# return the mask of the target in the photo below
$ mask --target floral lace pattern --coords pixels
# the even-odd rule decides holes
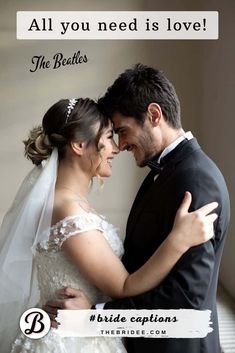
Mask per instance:
[[[49,229],[49,238],[47,235],[48,240],[45,240],[38,244],[37,245],[37,251],[41,252],[42,251],[55,252],[59,251],[64,241],[70,237],[91,230],[98,230],[104,233],[104,235],[107,239],[107,240],[113,242],[114,238],[121,240],[117,236],[117,229],[113,225],[108,223],[103,216],[99,216],[93,213],[80,213],[82,214],[67,217],[57,223]],[[118,247],[114,246],[113,250],[118,254],[116,255],[123,255],[119,253],[120,241],[115,242]],[[111,234],[112,238],[109,238]]]
[[[114,252],[120,257],[124,254],[123,245],[117,233],[117,229],[106,221],[103,217],[93,213],[84,213],[67,217],[57,223],[48,230],[47,239],[37,244],[34,265],[37,270],[40,298],[38,306],[40,306],[50,299],[56,298],[58,289],[64,286],[68,286],[83,290],[93,303],[101,303],[110,300],[100,292],[97,288],[84,278],[77,267],[70,262],[61,248],[64,241],[72,236],[76,236],[90,230],[100,230],[106,239]],[[32,340],[27,338],[22,334],[18,336],[13,345],[11,353],[83,353],[127,353],[122,343],[121,339],[108,337],[66,338],[59,337],[55,329],[51,329],[48,334],[44,338],[37,340]]]
[[[120,338],[100,337],[92,337],[76,338],[74,337],[61,339],[57,334],[55,329],[51,329],[49,333],[44,337],[39,340],[33,340],[25,339],[25,337],[22,333],[13,344],[12,352],[17,353],[126,353],[124,346]]]

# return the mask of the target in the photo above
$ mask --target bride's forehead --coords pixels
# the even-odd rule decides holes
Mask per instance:
[[[110,120],[108,124],[106,127],[104,127],[102,134],[102,135],[110,132],[113,131],[113,124]]]

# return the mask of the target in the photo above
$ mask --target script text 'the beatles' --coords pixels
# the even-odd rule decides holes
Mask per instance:
[[[77,65],[88,62],[87,54],[81,55],[80,51],[76,51],[71,57],[65,57],[64,54],[60,53],[56,53],[51,60],[46,59],[44,55],[37,55],[33,56],[31,61],[33,65],[30,69],[30,72],[36,72],[37,70],[46,69],[50,69],[50,68],[54,69],[58,69],[66,66]]]

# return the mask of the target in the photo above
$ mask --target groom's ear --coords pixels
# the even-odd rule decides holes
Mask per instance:
[[[83,155],[85,147],[85,142],[81,141],[75,141],[77,142],[72,142],[70,143],[70,147],[75,154],[81,156]]]
[[[160,105],[156,103],[150,103],[147,110],[147,115],[150,122],[153,127],[154,127],[158,126],[162,118],[162,111]]]

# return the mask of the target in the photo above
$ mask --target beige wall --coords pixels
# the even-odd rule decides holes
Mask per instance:
[[[202,67],[201,65],[202,77],[201,107],[202,111],[200,126],[200,140],[204,148],[208,153],[216,162],[221,169],[226,179],[230,195],[231,207],[231,219],[228,238],[226,242],[221,265],[220,276],[220,280],[227,290],[235,297],[235,283],[234,279],[235,259],[234,253],[235,249],[235,239],[234,235],[235,231],[235,207],[235,190],[234,186],[235,178],[235,160],[234,156],[235,150],[234,134],[235,128],[234,111],[235,89],[235,71],[234,67],[235,59],[235,46],[234,41],[235,29],[234,24],[235,2],[229,0],[224,2],[211,0],[206,8],[211,10],[212,6],[220,11],[220,40],[216,42],[207,43],[201,43]]]
[[[205,150],[216,162],[224,173],[230,191],[232,207],[232,217],[234,213],[234,191],[233,184],[234,176],[233,139],[234,121],[232,121],[232,106],[234,91],[234,17],[234,1],[183,1],[179,0],[143,1],[138,0],[100,1],[69,0],[65,2],[57,0],[53,6],[44,0],[39,4],[28,1],[12,1],[8,3],[0,0],[0,51],[1,112],[0,117],[0,158],[1,172],[0,195],[0,219],[9,206],[20,182],[31,167],[30,163],[23,158],[23,146],[21,142],[32,125],[39,123],[46,109],[57,100],[64,97],[85,96],[96,98],[105,91],[120,72],[137,62],[141,62],[163,69],[176,86],[182,105],[182,118],[185,130],[192,130]],[[220,10],[220,41],[75,41],[16,41],[15,36],[15,14],[17,10],[195,10]],[[131,156],[124,152],[118,156],[114,164],[112,178],[106,181],[103,191],[93,191],[91,199],[97,209],[120,227],[123,235],[129,209],[139,184],[147,171],[136,168]],[[66,56],[70,56],[78,50],[88,55],[88,64],[55,70],[46,70],[34,73],[29,72],[32,55],[44,55],[51,58],[56,52],[62,52]],[[233,231],[235,225],[232,219],[229,236],[222,261],[221,280],[228,290],[235,295],[233,276],[235,265],[233,253],[235,246]]]

